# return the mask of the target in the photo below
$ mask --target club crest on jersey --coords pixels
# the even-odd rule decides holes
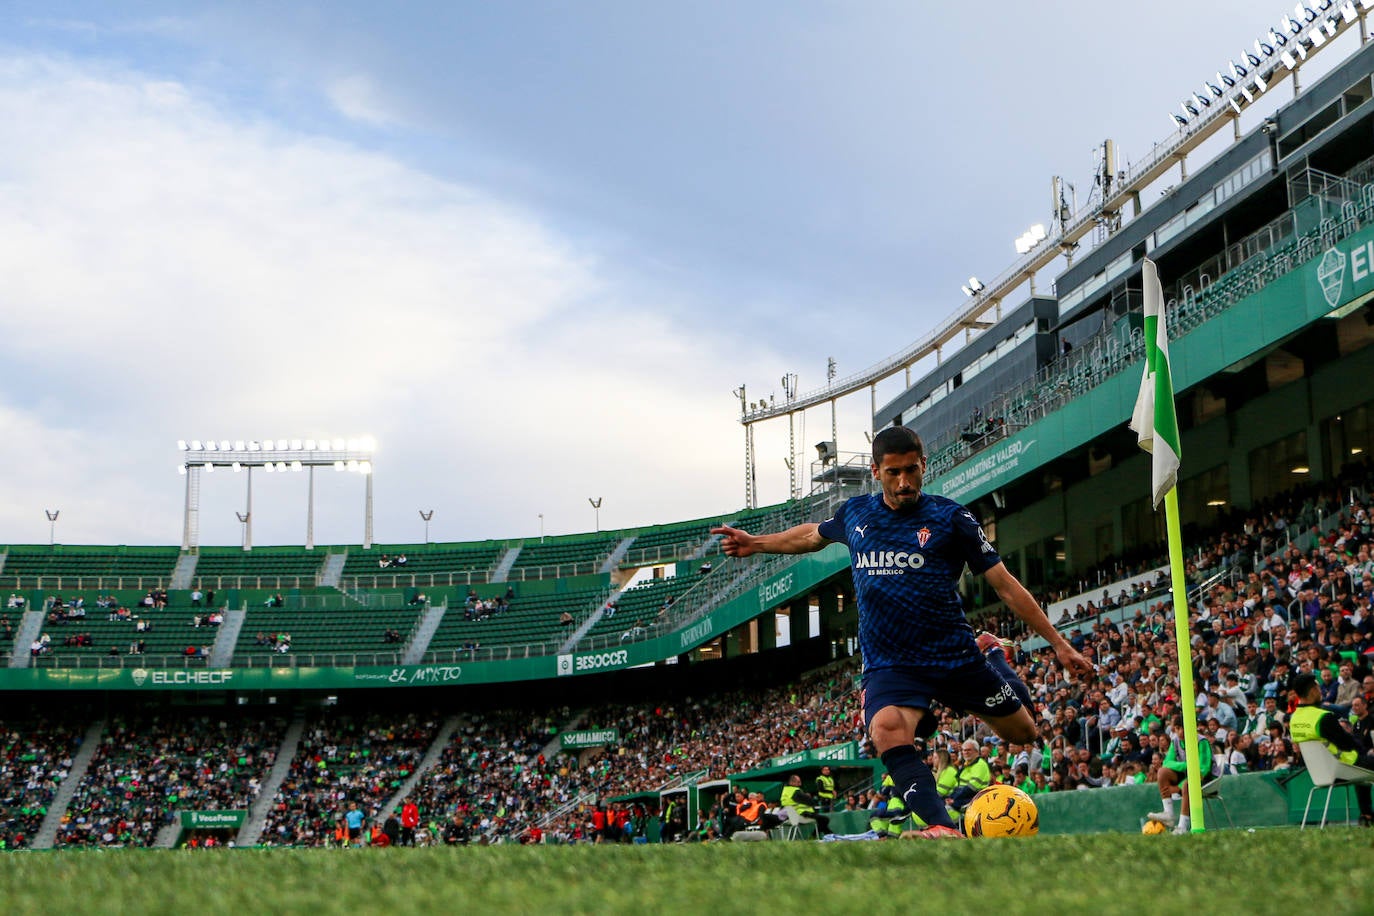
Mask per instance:
[[[924,548],[927,544],[931,536],[931,532],[928,527],[923,527],[917,531],[916,536],[920,547]]]

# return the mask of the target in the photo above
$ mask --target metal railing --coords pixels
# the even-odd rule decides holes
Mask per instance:
[[[1338,218],[1326,217],[1314,228],[1300,234],[1285,235],[1294,218],[1292,209],[1230,248],[1241,261],[1228,272],[1196,289],[1187,283],[1177,287],[1178,295],[1165,301],[1169,338],[1177,339],[1318,256],[1335,243],[1374,222],[1374,185],[1362,188],[1359,204],[1344,203]],[[1003,419],[1008,426],[1024,427],[1056,411],[1127,368],[1137,366],[1145,348],[1142,333],[1137,327],[1124,339],[1113,329],[1105,329],[1091,342],[1042,368],[1032,377],[990,400],[980,408],[985,417]],[[949,473],[977,452],[961,438],[961,429],[949,430],[931,442],[928,475],[934,479]]]
[[[31,656],[30,666],[36,668],[73,669],[169,668],[203,668],[207,666],[208,656],[177,654],[149,654],[123,654],[116,655],[76,654],[59,654]],[[57,647],[54,654],[66,647]]]

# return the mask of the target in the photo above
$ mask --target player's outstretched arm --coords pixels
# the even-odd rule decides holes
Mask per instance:
[[[807,523],[779,532],[762,535],[752,535],[742,530],[726,526],[713,527],[710,532],[721,537],[723,550],[728,556],[741,558],[760,553],[781,554],[798,554],[814,552],[823,548],[829,542],[819,534],[819,526],[814,523]]]
[[[985,572],[985,577],[1013,613],[1047,641],[1066,670],[1079,677],[1087,677],[1093,673],[1093,665],[1068,643],[1054,627],[1036,600],[1003,563],[999,563]]]

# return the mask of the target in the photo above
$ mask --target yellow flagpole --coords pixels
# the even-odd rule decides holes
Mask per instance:
[[[1199,743],[1195,689],[1192,669],[1188,602],[1177,493],[1177,487],[1172,487],[1165,493],[1166,531],[1170,561],[1174,614],[1174,626],[1177,648],[1180,686],[1180,703],[1183,720],[1187,774],[1186,787],[1188,793],[1192,832],[1197,833],[1205,830],[1202,788],[1198,747]]]

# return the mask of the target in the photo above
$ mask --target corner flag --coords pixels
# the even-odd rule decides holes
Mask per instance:
[[[1181,452],[1168,352],[1168,339],[1162,290],[1154,262],[1145,258],[1142,271],[1144,298],[1144,333],[1146,348],[1145,368],[1138,396],[1129,427],[1138,434],[1139,447],[1152,454],[1152,501],[1156,509],[1166,493],[1176,485]]]
[[[1155,509],[1164,501],[1173,599],[1174,628],[1181,695],[1188,798],[1191,832],[1203,832],[1205,824],[1201,786],[1208,774],[1199,772],[1199,739],[1196,710],[1192,701],[1195,696],[1186,582],[1176,485],[1181,456],[1181,451],[1168,351],[1168,339],[1162,290],[1155,264],[1146,258],[1143,263],[1145,370],[1129,427],[1137,433],[1140,446],[1152,455],[1152,496]]]

